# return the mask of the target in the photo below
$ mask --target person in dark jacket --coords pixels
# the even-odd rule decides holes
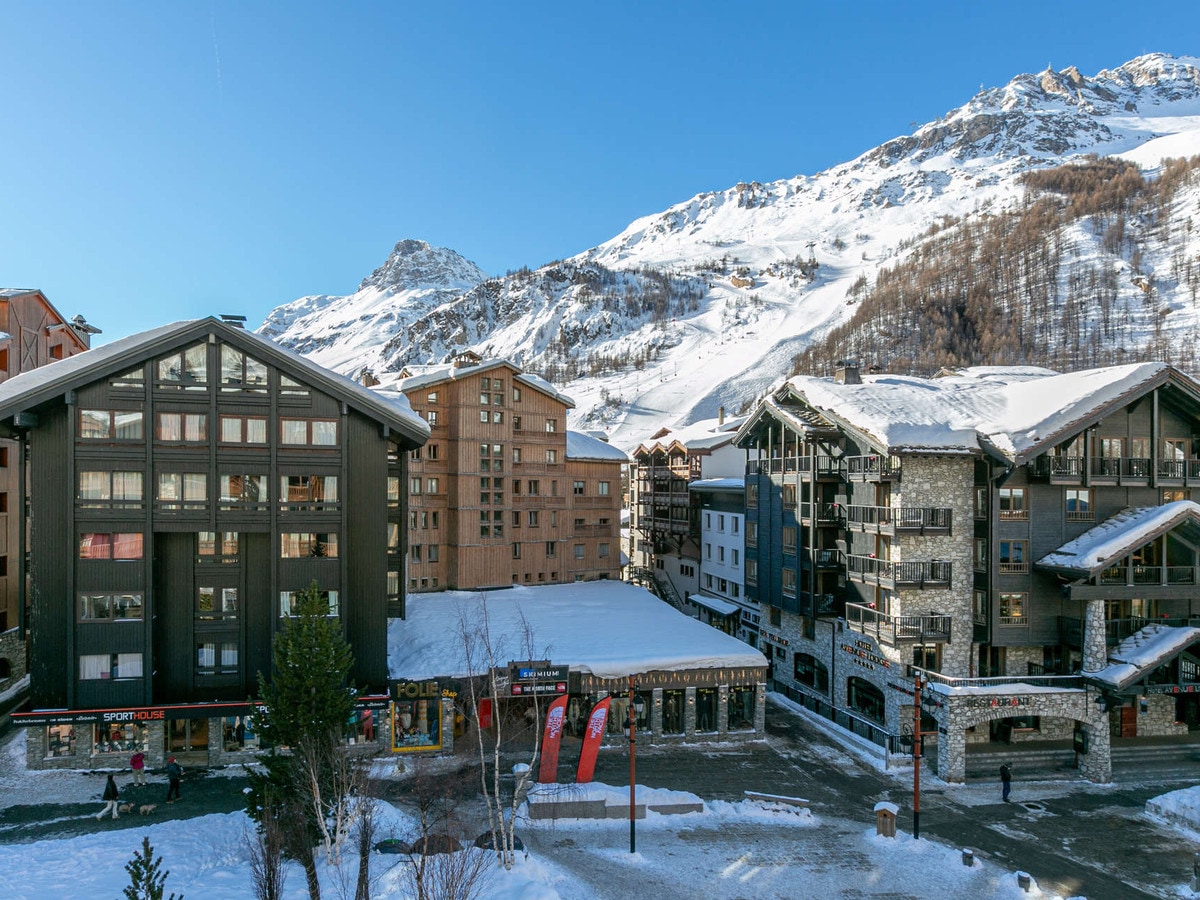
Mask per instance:
[[[112,774],[108,774],[102,798],[105,802],[105,806],[96,817],[99,822],[107,813],[111,812],[111,818],[116,819],[119,817],[118,812],[118,805],[119,791]]]
[[[1000,775],[1002,786],[1002,798],[1003,802],[1010,802],[1009,795],[1010,795],[1012,778],[1012,769],[1011,764],[1005,763],[1000,768]]]
[[[169,784],[166,801],[168,803],[173,803],[176,799],[180,799],[180,782],[183,772],[182,768],[176,761],[176,757],[170,757],[166,766],[166,773],[168,778]]]

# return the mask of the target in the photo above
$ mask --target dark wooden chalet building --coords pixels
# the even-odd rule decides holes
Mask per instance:
[[[28,726],[30,766],[123,766],[130,750],[144,748],[152,765],[172,754],[197,763],[217,762],[255,748],[252,720],[247,719],[259,672],[270,673],[272,639],[296,592],[317,581],[354,651],[356,684],[361,692],[386,694],[388,600],[403,591],[402,571],[389,572],[389,524],[404,529],[405,501],[388,487],[406,483],[407,452],[424,444],[430,430],[399,395],[387,397],[358,385],[235,325],[211,318],[165,325],[16,377],[0,385],[0,431],[24,445],[28,468],[30,522],[28,595],[32,711],[15,719]],[[373,737],[372,715],[367,714],[364,729]]]

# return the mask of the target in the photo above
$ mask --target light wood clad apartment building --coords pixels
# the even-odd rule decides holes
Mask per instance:
[[[567,430],[567,413],[575,404],[549,383],[503,360],[487,360],[467,351],[445,366],[405,369],[398,387],[431,429],[431,440],[411,457],[408,485],[391,485],[394,492],[406,490],[410,501],[406,541],[396,528],[389,537],[394,554],[407,553],[406,577],[409,592],[492,588],[620,578],[621,467],[627,456],[599,439]]]

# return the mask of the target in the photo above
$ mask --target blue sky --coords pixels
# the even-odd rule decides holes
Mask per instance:
[[[1023,73],[1074,65],[1087,75],[1150,51],[1199,56],[1200,9],[1185,3],[1153,16],[1127,3],[1058,4],[725,2],[481,3],[42,2],[7,0],[0,8],[5,64],[0,81],[0,166],[5,211],[0,217],[0,287],[41,287],[64,315],[79,313],[104,330],[100,342],[179,318],[238,312],[255,328],[271,308],[308,293],[350,294],[401,238],[418,238],[453,248],[494,274],[575,254],[618,234],[631,221],[704,191],[813,173],[853,157]]]

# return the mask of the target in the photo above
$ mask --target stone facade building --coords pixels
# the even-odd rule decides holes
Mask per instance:
[[[949,781],[964,777],[968,748],[982,743],[1074,740],[1086,778],[1108,780],[1110,740],[1200,731],[1200,525],[1191,491],[1200,486],[1200,385],[1165,364],[1141,364],[1062,375],[1029,367],[968,369],[929,379],[862,374],[849,363],[832,379],[794,377],[755,407],[734,440],[746,453],[746,588],[763,609],[759,644],[771,659],[774,687],[896,753],[912,750],[916,675],[922,678],[920,731]]]

